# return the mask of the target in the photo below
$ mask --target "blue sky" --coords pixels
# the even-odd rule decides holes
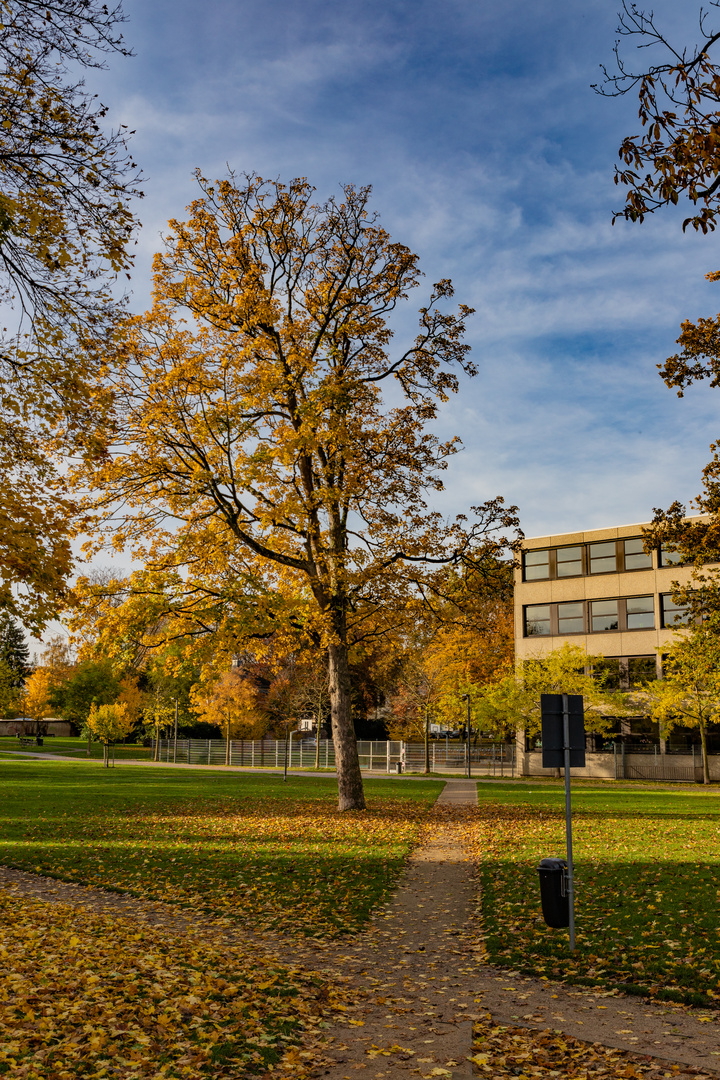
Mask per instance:
[[[429,282],[451,276],[459,299],[477,308],[468,334],[480,372],[442,412],[437,432],[460,435],[466,448],[451,465],[439,506],[450,515],[497,494],[518,505],[527,536],[646,520],[654,507],[695,495],[710,441],[720,435],[720,391],[695,388],[681,400],[663,385],[654,366],[674,350],[681,320],[720,311],[720,286],[705,282],[704,273],[720,267],[717,239],[682,234],[677,215],[649,219],[643,226],[610,222],[623,197],[612,180],[620,139],[638,128],[636,100],[604,100],[591,91],[602,61],[610,61],[617,20],[615,0],[542,0],[497,4],[482,0],[357,0],[352,5],[322,0],[204,0],[125,0],[127,41],[137,54],[130,61],[111,57],[109,70],[90,80],[114,119],[135,129],[133,152],[147,177],[132,302],[137,310],[149,303],[149,265],[168,217],[179,216],[196,193],[191,174],[196,167],[213,179],[231,168],[286,179],[306,175],[325,199],[343,182],[374,185],[374,205],[392,236],[417,251]],[[685,39],[697,36],[692,7],[664,0],[654,5],[657,20]],[[398,329],[414,327],[412,310]]]

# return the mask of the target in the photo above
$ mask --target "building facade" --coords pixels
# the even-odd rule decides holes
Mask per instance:
[[[542,656],[568,642],[604,658],[606,685],[627,690],[661,674],[662,647],[673,640],[675,630],[685,622],[685,613],[672,603],[671,582],[689,580],[692,568],[680,566],[672,551],[657,549],[647,554],[643,549],[642,524],[525,539],[520,563],[515,572],[515,626],[516,658],[521,661]]]

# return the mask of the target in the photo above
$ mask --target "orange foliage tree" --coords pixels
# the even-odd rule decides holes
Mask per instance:
[[[469,309],[444,310],[453,293],[450,281],[437,282],[421,311],[419,333],[406,349],[395,349],[389,317],[419,281],[418,257],[388,236],[368,209],[369,190],[346,187],[341,198],[314,205],[312,187],[303,179],[284,185],[249,176],[241,185],[232,177],[212,185],[198,175],[203,196],[191,205],[188,222],[172,221],[165,254],[156,257],[153,308],[118,329],[112,350],[105,355],[115,404],[107,456],[82,470],[80,484],[100,492],[92,507],[116,549],[128,547],[145,565],[145,577],[188,574],[210,594],[230,558],[248,581],[260,582],[266,609],[278,598],[300,607],[304,632],[315,636],[327,654],[340,809],[363,809],[365,802],[350,709],[349,650],[367,618],[392,620],[418,589],[430,590],[437,566],[469,559],[481,540],[501,549],[506,541],[495,530],[517,526],[515,513],[496,499],[478,508],[471,524],[463,517],[449,523],[428,508],[427,496],[442,489],[440,475],[458,440],[442,443],[427,431],[440,403],[458,388],[458,371],[475,374],[463,337]],[[384,402],[381,388],[391,385],[393,405]]]

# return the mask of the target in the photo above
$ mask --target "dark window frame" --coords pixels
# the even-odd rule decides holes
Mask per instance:
[[[619,597],[597,597],[575,601],[553,601],[523,605],[523,638],[536,637],[550,637],[624,633],[636,633],[663,628],[658,626],[658,614],[662,617],[659,597],[653,593]],[[613,602],[617,604],[618,626],[616,630],[592,630],[592,603]],[[652,600],[652,612],[653,626],[629,627],[628,622],[627,601],[646,599]],[[559,609],[562,604],[582,604],[583,630],[561,632],[559,628]],[[528,608],[549,608],[549,623],[550,629],[548,634],[527,634],[527,614]]]
[[[627,568],[626,563],[627,554],[625,550],[625,542],[643,540],[640,535],[606,540],[589,541],[552,547],[524,550],[522,561],[522,578],[524,582],[555,580],[567,580],[576,577],[598,577],[615,573],[641,573],[658,568],[663,565],[660,554],[660,549],[654,547],[653,551],[657,551],[657,565],[652,551],[648,553],[650,557],[650,564],[643,567]],[[615,566],[611,569],[591,572],[590,547],[597,544],[611,544],[615,544]],[[526,555],[535,551],[548,551],[548,576],[540,578],[528,578],[526,571]],[[580,571],[575,574],[559,575],[557,553],[564,550],[580,548]],[[630,556],[637,554],[631,552]]]

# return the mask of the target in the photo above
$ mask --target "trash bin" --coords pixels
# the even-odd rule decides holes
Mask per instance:
[[[538,868],[543,916],[547,925],[553,928],[569,927],[569,904],[566,889],[566,877],[567,863],[565,859],[559,858],[547,858],[540,861]]]
[[[396,764],[396,769],[398,774],[402,774],[402,763],[403,762],[399,761]]]

